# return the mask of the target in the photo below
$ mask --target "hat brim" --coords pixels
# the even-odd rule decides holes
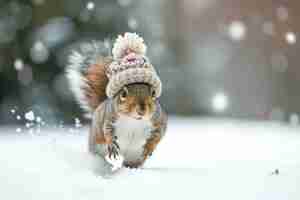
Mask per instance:
[[[123,87],[129,84],[138,83],[145,83],[151,85],[155,91],[156,97],[158,97],[161,95],[162,87],[161,81],[157,74],[155,70],[151,70],[143,68],[134,68],[132,69],[128,69],[117,74],[111,77],[108,84],[106,88],[106,92],[107,96],[111,98],[115,96]]]

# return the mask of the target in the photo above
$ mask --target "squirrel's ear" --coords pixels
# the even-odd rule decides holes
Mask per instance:
[[[125,87],[124,85],[123,89],[126,93],[128,96],[129,91],[126,85]]]
[[[153,88],[151,88],[151,97],[154,99],[156,99],[156,90]]]
[[[129,92],[126,86],[124,86],[121,91],[120,93],[120,97],[121,101],[122,101],[126,100],[127,96],[128,96]]]

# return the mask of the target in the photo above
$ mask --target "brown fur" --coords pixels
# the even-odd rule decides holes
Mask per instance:
[[[147,142],[144,147],[144,160],[146,160],[153,152],[160,141],[161,140],[161,136],[157,134],[153,136],[154,137],[149,138]]]
[[[152,136],[149,138],[144,146],[144,150],[143,157],[144,155],[143,162],[144,163],[147,159],[148,157],[152,155],[153,151],[154,151],[161,140],[162,138],[162,132],[163,134],[166,130],[167,116],[165,112],[163,112],[162,111],[160,120],[156,121],[157,120],[153,121],[153,125],[154,129]]]
[[[151,86],[147,84],[138,83],[136,84],[132,84],[128,85],[122,90],[117,94],[118,98],[118,111],[123,114],[135,118],[142,117],[150,119],[155,109],[155,99],[153,99],[151,94],[152,90]],[[122,97],[121,97],[123,90],[126,90],[128,94],[124,100],[122,102]]]
[[[85,75],[86,81],[88,85],[88,87],[84,88],[86,98],[88,101],[88,103],[92,109],[93,110],[94,110],[107,98],[105,90],[108,83],[108,78],[106,75],[106,70],[109,65],[112,61],[112,59],[110,58],[103,58],[98,60],[97,64],[90,66],[87,71]]]
[[[102,134],[97,134],[95,137],[95,143],[98,144],[111,144],[112,142],[112,137],[110,135],[106,136],[105,136]]]

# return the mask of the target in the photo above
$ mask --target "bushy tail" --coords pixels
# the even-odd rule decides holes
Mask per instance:
[[[106,93],[106,86],[108,83],[108,79],[106,75],[106,69],[112,61],[112,57],[109,54],[109,49],[105,46],[103,42],[93,42],[89,43],[85,43],[80,46],[79,50],[72,52],[69,58],[69,63],[66,69],[67,76],[72,91],[76,99],[79,103],[82,108],[89,114],[93,112],[98,106],[100,104],[107,98]]]

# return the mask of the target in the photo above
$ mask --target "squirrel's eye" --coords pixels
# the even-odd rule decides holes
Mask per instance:
[[[121,101],[124,101],[126,98],[128,94],[128,92],[126,88],[124,88],[121,93],[120,96]]]
[[[152,90],[151,95],[154,100],[156,98],[156,94],[155,90]]]

